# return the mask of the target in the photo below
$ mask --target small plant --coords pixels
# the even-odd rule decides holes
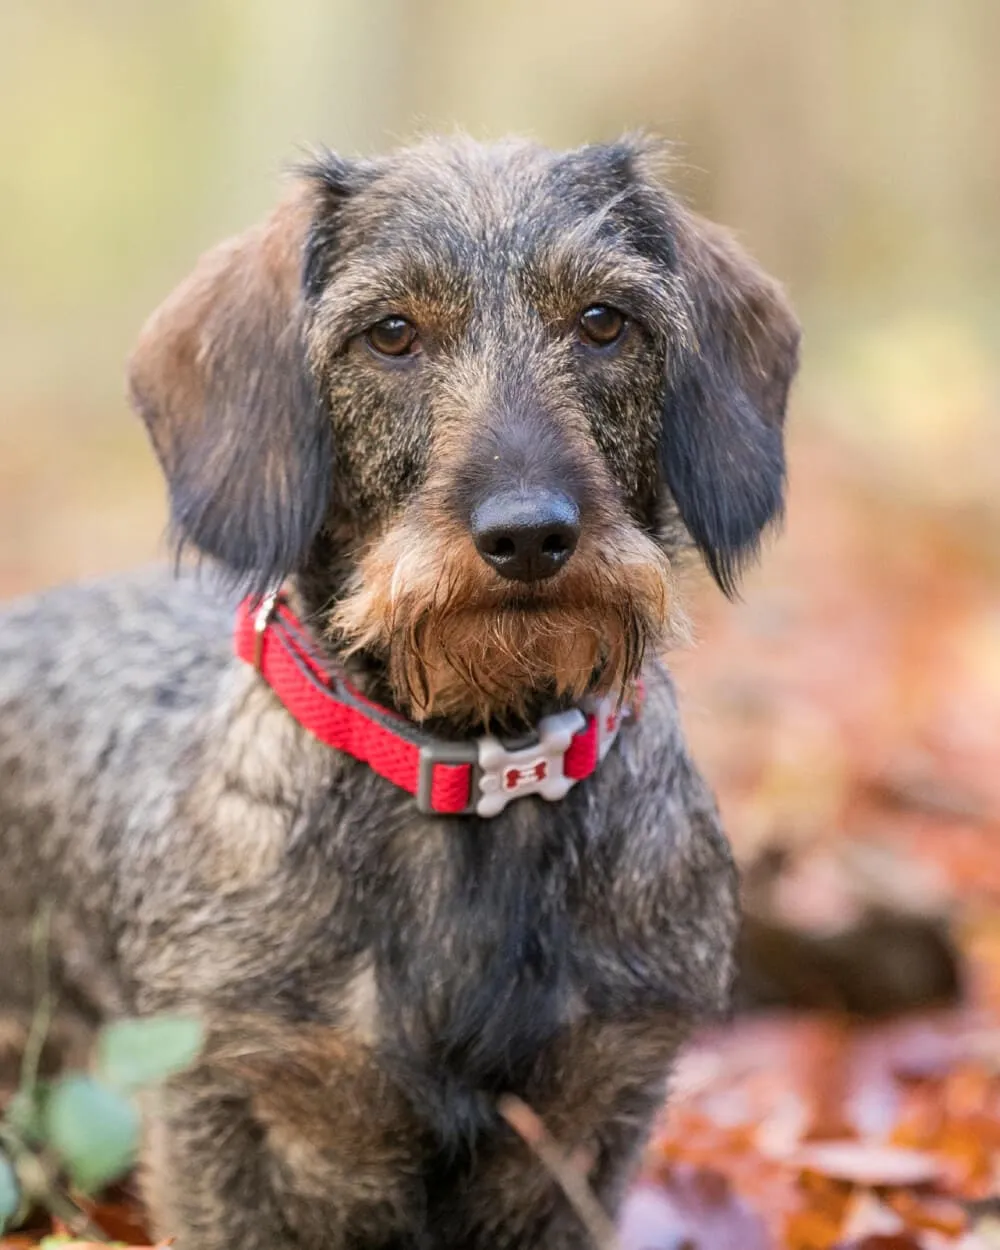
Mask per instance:
[[[126,1019],[107,1026],[99,1035],[93,1074],[70,1073],[48,1083],[38,1079],[32,1063],[26,1064],[21,1083],[0,1124],[0,1232],[35,1203],[41,1203],[72,1228],[86,1220],[71,1199],[66,1185],[83,1194],[92,1194],[129,1170],[135,1158],[139,1134],[139,1117],[132,1096],[190,1066],[202,1044],[202,1027],[196,1019],[177,1016],[157,1016],[144,1019]]]
[[[47,981],[46,939],[48,918],[43,914],[36,925],[35,958],[38,1005],[25,1050],[19,1087],[0,1122],[0,1235],[38,1203],[74,1231],[101,1239],[71,1197],[71,1191],[90,1196],[128,1171],[135,1160],[139,1137],[139,1117],[133,1095],[189,1067],[202,1046],[203,1028],[197,1019],[181,1016],[154,1016],[142,1019],[125,1019],[108,1025],[99,1033],[92,1073],[68,1073],[48,1082],[38,1077],[39,1060],[52,1013],[52,1000]]]
[[[144,1019],[126,1019],[107,1026],[99,1035],[93,1074],[72,1073],[44,1083],[29,1068],[0,1125],[0,1232],[38,1202],[70,1226],[81,1226],[83,1214],[73,1204],[67,1188],[91,1195],[129,1170],[135,1159],[139,1133],[139,1115],[132,1098],[138,1091],[156,1084],[191,1065],[202,1044],[202,1027],[196,1019],[176,1016],[157,1016]]]

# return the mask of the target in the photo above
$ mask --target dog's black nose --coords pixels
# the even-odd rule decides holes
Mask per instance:
[[[478,551],[485,561],[505,578],[526,582],[538,581],[552,576],[569,560],[577,544],[580,530],[579,509],[573,500],[559,492],[537,489],[526,491],[511,491],[491,495],[475,508],[471,516],[470,529]]]

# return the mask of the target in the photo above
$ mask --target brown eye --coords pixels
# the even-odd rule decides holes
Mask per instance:
[[[581,338],[591,346],[604,347],[611,345],[619,339],[625,328],[626,320],[623,314],[611,306],[600,304],[595,304],[585,309],[579,317],[578,330]]]
[[[402,357],[413,353],[417,347],[418,339],[416,327],[409,321],[400,316],[390,316],[379,321],[366,332],[365,338],[370,347],[379,354],[390,357]]]

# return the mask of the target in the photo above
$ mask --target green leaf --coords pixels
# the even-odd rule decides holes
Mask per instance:
[[[14,1169],[5,1155],[0,1154],[0,1235],[4,1232],[8,1225],[18,1213],[21,1203],[20,1189]]]
[[[128,1093],[158,1082],[189,1067],[198,1055],[203,1039],[203,1029],[200,1021],[189,1017],[167,1015],[119,1021],[106,1027],[99,1036],[97,1050],[98,1075],[109,1085]]]
[[[48,1140],[65,1165],[75,1187],[86,1193],[93,1193],[128,1170],[135,1158],[139,1137],[139,1117],[134,1107],[123,1095],[88,1077],[73,1075],[55,1083],[46,1106],[46,1126]]]

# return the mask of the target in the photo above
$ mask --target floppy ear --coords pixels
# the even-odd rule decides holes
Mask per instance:
[[[763,529],[782,513],[785,467],[782,427],[789,387],[798,365],[799,325],[780,287],[765,274],[721,228],[679,209],[673,232],[676,262],[688,298],[692,340],[679,359],[669,361],[661,453],[664,475],[685,524],[722,590],[732,598],[743,565],[756,554]]]
[[[278,582],[301,563],[326,516],[331,491],[332,455],[330,422],[307,365],[304,342],[302,276],[315,202],[314,189],[302,185],[262,224],[202,256],[192,275],[166,300],[145,325],[130,365],[130,396],[145,422],[168,481],[172,526],[179,548],[188,543],[218,560],[244,589],[259,592]]]

